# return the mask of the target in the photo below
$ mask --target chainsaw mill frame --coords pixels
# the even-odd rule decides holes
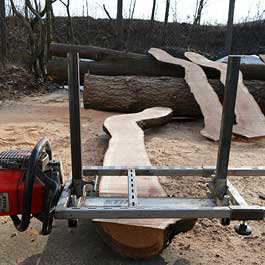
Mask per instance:
[[[256,167],[228,168],[230,149],[232,137],[232,130],[235,118],[234,112],[236,99],[237,87],[240,64],[240,56],[229,56],[226,84],[224,96],[222,122],[217,161],[217,167],[176,167],[166,166],[158,167],[154,166],[148,167],[136,167],[132,168],[126,167],[82,166],[81,147],[80,109],[79,53],[68,53],[68,72],[70,123],[72,168],[72,178],[65,186],[55,211],[55,218],[72,220],[81,219],[128,219],[151,218],[217,218],[221,219],[223,225],[228,225],[232,219],[242,221],[241,225],[237,232],[244,234],[247,228],[244,220],[264,220],[265,216],[265,207],[248,205],[244,199],[227,178],[229,176],[265,176],[265,167]],[[137,176],[170,176],[174,177],[183,176],[201,176],[210,181],[208,186],[209,188],[209,198],[138,198],[137,193]],[[128,197],[111,197],[105,198],[97,196],[97,185],[99,177],[104,176],[128,176]],[[95,184],[87,183],[83,180],[83,176],[95,176]]]

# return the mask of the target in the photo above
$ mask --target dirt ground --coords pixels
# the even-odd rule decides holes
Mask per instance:
[[[233,223],[228,227],[221,226],[218,220],[199,220],[192,231],[178,236],[173,240],[171,245],[158,257],[145,261],[134,261],[120,256],[110,250],[98,236],[92,223],[88,221],[82,221],[77,229],[69,230],[65,221],[56,221],[51,236],[39,236],[40,225],[38,221],[33,221],[29,230],[22,234],[17,232],[8,218],[0,218],[0,264],[110,264],[114,265],[123,264],[178,265],[201,264],[257,264],[265,264],[265,222],[250,222],[253,229],[253,235],[246,237],[239,236],[234,232]],[[0,109],[0,151],[15,148],[28,147],[32,148],[39,138],[46,136],[51,140],[55,158],[64,161],[65,176],[70,175],[70,153],[67,92],[63,91],[36,97],[24,97],[19,100],[1,102]],[[202,137],[199,132],[202,127],[202,121],[194,121],[192,122],[173,122],[163,127],[147,130],[146,135],[146,147],[153,165],[169,165],[190,166],[215,165],[218,145]],[[101,165],[108,142],[108,138],[102,130],[103,120],[114,113],[110,113],[81,109],[82,126],[83,156],[84,164]],[[265,140],[250,142],[234,141],[232,145],[230,166],[259,166],[264,165],[265,157]],[[200,196],[206,193],[206,183],[200,177],[194,180],[181,178],[177,181],[170,178],[161,178],[161,182],[170,195]],[[250,204],[264,205],[265,201],[261,199],[265,192],[265,179],[261,177],[231,177],[232,181]]]

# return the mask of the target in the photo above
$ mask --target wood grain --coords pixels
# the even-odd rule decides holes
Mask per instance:
[[[119,253],[126,256],[136,258],[147,258],[158,254],[165,248],[167,243],[177,234],[189,230],[193,227],[195,220],[165,219],[159,219],[105,220],[94,220],[97,224],[97,229],[104,240],[110,247]],[[150,166],[151,164],[146,151],[144,141],[144,134],[143,129],[164,124],[170,120],[172,115],[172,110],[168,108],[161,108],[157,107],[144,110],[145,111],[138,113],[113,116],[107,119],[104,123],[104,129],[111,137],[108,148],[104,158],[104,166]],[[99,192],[100,197],[120,196],[127,197],[128,191],[127,176],[103,176],[100,181]],[[139,197],[167,197],[166,193],[159,182],[158,177],[152,176],[137,176],[137,192]]]
[[[258,105],[253,97],[249,92],[247,87],[244,85],[242,72],[240,72],[239,76],[237,96],[235,109],[236,119],[236,124],[233,128],[233,133],[243,136],[247,138],[257,138],[265,136],[265,118],[263,114]],[[224,86],[226,81],[227,64],[212,61],[199,54],[191,52],[186,52],[185,55],[188,59],[197,64],[206,67],[217,69],[221,74],[220,79]]]
[[[214,90],[208,82],[207,78],[203,70],[197,65],[192,63],[185,60],[179,59],[172,56],[166,52],[160,49],[154,48],[150,48],[149,52],[154,58],[161,62],[182,66],[185,70],[185,80],[189,86],[191,91],[200,107],[202,113],[204,117],[204,129],[200,131],[202,135],[210,139],[215,141],[219,140],[220,128],[221,125],[222,107],[217,95]]]

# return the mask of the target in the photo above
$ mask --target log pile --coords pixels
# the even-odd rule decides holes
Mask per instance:
[[[94,61],[80,61],[81,83],[84,81],[84,74],[88,72],[94,75],[116,76],[118,75],[139,76],[171,76],[183,78],[185,74],[183,68],[178,66],[157,62],[151,55],[145,54],[128,53],[102,48],[90,46],[59,44],[51,44],[50,51],[53,56],[62,57],[66,57],[68,51],[75,51],[80,53],[80,58],[96,60]],[[59,83],[67,83],[67,69],[66,60],[60,58],[58,59],[49,61],[47,67],[48,77],[52,80]],[[241,69],[245,80],[260,80],[265,81],[265,64],[263,65],[241,65]],[[220,79],[220,73],[213,69],[205,67],[204,70],[208,79]]]

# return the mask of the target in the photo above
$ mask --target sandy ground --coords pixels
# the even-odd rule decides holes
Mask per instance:
[[[88,221],[82,221],[77,229],[69,230],[65,221],[56,221],[51,236],[39,236],[40,225],[38,221],[33,221],[29,230],[22,234],[17,232],[8,218],[0,218],[0,264],[114,264],[155,264],[185,265],[194,264],[265,264],[265,222],[250,222],[254,233],[246,238],[235,234],[233,228],[234,222],[228,227],[222,227],[217,220],[199,220],[191,232],[177,236],[172,243],[160,256],[147,261],[135,261],[121,257],[110,250],[102,241],[97,234],[93,225]],[[51,140],[55,158],[64,161],[65,176],[70,175],[70,154],[67,94],[63,91],[51,94],[37,97],[26,97],[18,101],[10,101],[2,102],[0,106],[0,151],[13,148],[32,147],[40,137],[45,136]],[[146,132],[146,145],[151,161],[155,165],[169,165],[190,166],[215,165],[218,145],[202,137],[199,132],[202,127],[202,122],[195,122],[173,122],[161,128],[151,129]],[[102,130],[102,124],[105,118],[114,114],[110,113],[81,109],[82,125],[83,155],[84,164],[101,165],[108,142],[108,138]],[[253,142],[233,141],[230,166],[255,166],[264,165],[265,157],[265,139]],[[206,194],[206,183],[200,177],[194,180],[181,178],[177,181],[170,178],[164,178],[160,181],[170,195],[199,196]],[[258,196],[265,193],[265,179],[261,177],[251,177],[247,178],[231,177],[232,181],[250,204],[264,205],[265,201]]]

